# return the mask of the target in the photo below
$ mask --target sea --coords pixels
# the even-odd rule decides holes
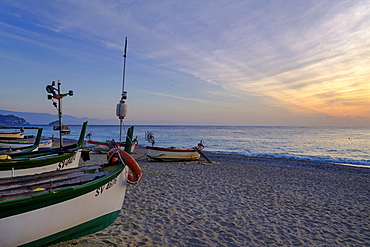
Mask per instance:
[[[164,147],[174,146],[179,147],[195,147],[201,140],[205,147],[204,151],[219,153],[237,154],[249,156],[280,157],[291,159],[300,159],[344,164],[370,167],[370,152],[369,148],[370,138],[370,127],[274,127],[268,126],[264,127],[258,126],[190,126],[168,125],[134,125],[134,137],[138,137],[139,145],[147,146],[152,144],[146,140],[146,136],[149,132],[154,136],[155,146]],[[91,133],[91,139],[97,141],[104,141],[113,139],[116,141],[125,140],[125,134],[127,130],[132,125],[127,126],[113,125],[88,125],[87,133]],[[64,138],[78,139],[82,126],[78,125],[70,125],[71,134]],[[53,135],[59,137],[59,132],[53,131],[52,126],[38,126],[43,128],[43,136],[49,137]]]

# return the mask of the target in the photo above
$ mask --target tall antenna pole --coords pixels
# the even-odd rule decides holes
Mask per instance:
[[[127,36],[125,39],[124,53],[123,56],[124,59],[123,72],[122,89],[122,95],[121,93],[122,98],[120,99],[126,99],[127,97],[127,92],[124,91],[125,74],[126,68],[126,59],[127,55],[126,57],[127,49]]]
[[[127,92],[125,91],[124,90],[125,74],[126,66],[126,61],[127,43],[127,36],[125,39],[124,53],[123,56],[124,60],[123,71],[122,88],[121,99],[119,103],[117,104],[116,109],[116,115],[119,117],[120,121],[120,144],[122,141],[122,132],[123,120],[127,113],[127,104],[126,106],[125,101],[127,98]]]

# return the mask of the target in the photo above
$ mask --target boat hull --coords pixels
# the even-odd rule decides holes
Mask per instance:
[[[5,149],[15,149],[31,147],[35,144],[34,140],[24,140],[20,141],[10,140],[0,140],[0,150]],[[53,142],[51,139],[49,140],[40,141],[40,143],[38,147],[39,148],[34,150],[34,151],[41,150],[51,149]]]
[[[108,144],[104,142],[92,141],[91,140],[86,142],[89,144],[98,145],[91,148],[93,153],[106,153],[111,149],[108,146]],[[137,142],[133,142],[131,146],[131,151],[132,153],[137,145]],[[116,143],[119,149],[124,150],[125,148],[124,144],[122,147],[120,143]]]
[[[25,198],[17,199],[0,203],[0,208],[3,209],[0,214],[0,246],[17,246],[21,245],[32,246],[38,246],[55,244],[61,242],[66,241],[90,234],[105,228],[113,222],[119,214],[124,200],[127,182],[127,169],[121,166],[120,170],[116,170],[106,177],[78,186],[72,188],[68,187],[52,193],[47,192]],[[21,213],[17,213],[20,210],[26,211]],[[36,206],[34,210],[29,209]],[[1,205],[7,203],[9,205]]]
[[[155,161],[174,161],[191,160],[195,160],[199,159],[200,155],[197,151],[193,149],[180,148],[170,147],[172,148],[167,148],[153,147],[147,146],[146,149],[146,153],[147,157]]]
[[[5,161],[0,162],[0,178],[21,176],[28,175],[37,174],[45,172],[60,170],[70,168],[78,167],[81,154],[81,150],[76,151],[71,153],[61,154],[55,154],[54,157],[48,156],[44,158],[47,160],[43,160],[43,157],[31,158],[18,163],[18,164],[13,163],[13,160]]]
[[[23,138],[24,136],[24,134],[20,131],[15,131],[11,132],[0,132],[0,139],[10,139]]]

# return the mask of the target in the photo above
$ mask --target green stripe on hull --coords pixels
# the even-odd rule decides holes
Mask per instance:
[[[123,170],[124,166],[120,165],[117,169],[110,174],[104,177],[85,184],[80,185],[73,187],[68,187],[56,190],[51,192],[47,192],[22,198],[6,201],[0,202],[0,219],[27,212],[49,206],[69,200],[83,195],[95,190],[100,187],[106,184],[112,180],[120,174]]]
[[[7,171],[12,170],[13,167],[16,170],[27,169],[32,168],[41,167],[53,164],[60,162],[62,162],[73,157],[76,153],[77,152],[70,152],[72,153],[68,153],[57,155],[53,157],[48,157],[37,159],[29,159],[15,160],[5,161],[0,163],[0,171]]]
[[[113,223],[118,216],[121,210],[118,210],[113,212],[99,217],[79,225],[60,232],[38,240],[29,243],[21,246],[47,246],[54,245],[58,243],[67,241],[71,240],[94,233],[103,229]]]

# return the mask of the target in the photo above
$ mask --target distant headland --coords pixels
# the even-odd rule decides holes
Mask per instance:
[[[12,115],[4,115],[0,114],[0,125],[29,125],[29,121],[28,123],[25,119]]]

